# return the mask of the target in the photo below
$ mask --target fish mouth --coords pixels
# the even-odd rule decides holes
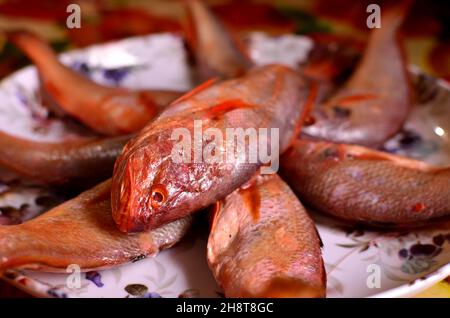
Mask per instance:
[[[119,230],[125,233],[130,233],[128,234],[137,233],[143,232],[147,230],[146,226],[141,222],[132,221],[137,219],[133,218],[132,217],[131,222],[129,218],[128,217],[128,222],[123,223],[119,225],[118,226]]]
[[[143,223],[139,221],[139,217],[138,213],[139,209],[135,208],[133,203],[135,195],[132,190],[133,181],[132,170],[127,168],[126,160],[117,163],[117,168],[112,180],[111,202],[112,208],[112,217],[118,229],[124,233],[130,233],[141,232],[145,230]]]
[[[122,203],[123,195],[120,190],[120,184],[113,181],[111,195],[112,217],[118,229],[122,232],[128,233],[127,222],[128,224],[128,213],[129,209],[123,207]]]
[[[132,196],[128,189],[124,189],[121,183],[119,191],[113,191],[111,203],[112,203],[112,217],[117,227],[121,232],[126,233],[134,233],[141,232],[146,230],[144,223],[140,221],[139,212],[138,214],[139,209],[133,208],[132,200]],[[126,193],[121,193],[120,189],[121,190]]]

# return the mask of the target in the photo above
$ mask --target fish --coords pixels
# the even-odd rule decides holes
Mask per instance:
[[[95,184],[106,179],[111,178],[115,161],[125,145],[133,137],[129,135],[114,137],[81,137],[77,139],[52,142],[44,142],[25,139],[0,131],[0,166],[24,178],[41,183],[54,185],[71,183],[78,184]]]
[[[109,268],[157,254],[161,250],[171,247],[179,241],[189,229],[192,220],[189,216],[154,230],[134,235],[127,235],[118,231],[111,217],[111,205],[110,200],[111,180],[109,179],[74,198],[29,221],[18,225],[0,226],[0,273],[12,268],[29,269],[50,272],[64,272],[69,265],[74,264],[78,265],[82,271],[86,271]]]
[[[222,23],[205,4],[203,1],[197,0],[185,0],[188,15],[187,42],[192,51],[195,58],[199,75],[202,80],[206,80],[213,77],[226,78],[231,78],[242,75],[252,67],[253,63],[240,42]]]
[[[280,159],[280,173],[284,179],[298,194],[303,201],[318,210],[345,220],[381,227],[413,227],[429,221],[436,220],[450,215],[450,167],[436,167],[423,162],[355,145],[338,144],[320,141],[302,140],[298,139],[293,145]]]
[[[165,90],[132,90],[125,88],[105,86],[97,83],[74,71],[60,62],[57,56],[46,42],[35,34],[25,31],[16,31],[7,33],[7,38],[24,52],[32,61],[38,69],[42,85],[46,93],[68,114],[76,118],[89,128],[98,133],[110,136],[118,136],[137,132],[146,125],[148,121],[152,119],[166,106],[171,102],[181,96],[184,92]]]
[[[359,60],[361,54],[358,42],[340,36],[325,34],[311,35],[314,45],[308,55],[307,59],[304,64],[299,65],[299,70],[303,75],[311,78],[318,82],[319,86],[318,98],[315,103],[323,103],[336,93],[336,92],[349,77],[355,69],[356,64]]]
[[[381,146],[388,139],[400,130],[410,111],[412,104],[412,97],[411,80],[408,72],[402,45],[399,38],[399,29],[408,11],[409,1],[404,1],[399,4],[383,11],[381,17],[382,27],[372,30],[363,56],[355,71],[344,85],[331,97],[326,101],[315,106],[311,115],[312,119],[308,125],[303,128],[303,133],[309,137],[316,140],[331,141],[336,143],[353,144],[376,148]]]
[[[238,298],[311,297],[326,297],[326,276],[321,253],[321,241],[314,224],[303,206],[289,187],[276,173],[271,175],[259,175],[245,187],[238,189],[221,201],[214,213],[211,229],[207,245],[207,258],[209,266],[216,280],[222,288],[226,297]]]
[[[253,69],[241,77],[234,79],[212,82],[205,85],[170,105],[156,120],[150,123],[127,144],[115,164],[112,185],[112,207],[113,217],[120,230],[124,232],[136,232],[157,227],[206,207],[227,195],[244,183],[263,165],[260,157],[251,162],[249,152],[249,143],[243,142],[245,158],[240,159],[236,156],[225,157],[226,149],[225,144],[213,137],[196,140],[195,122],[200,121],[202,131],[215,128],[225,137],[227,129],[240,129],[244,132],[249,129],[256,134],[267,128],[266,133],[258,140],[269,149],[276,146],[282,154],[296,136],[313,84],[288,67],[280,65],[270,65]],[[202,154],[216,151],[217,161],[196,160],[194,149],[203,148]],[[183,135],[173,138],[173,134],[181,129],[186,136],[187,143],[194,146],[190,149],[179,147]],[[278,141],[271,143],[272,133],[278,132]],[[275,155],[271,165],[276,166],[278,159]],[[209,148],[211,152],[205,152]]]

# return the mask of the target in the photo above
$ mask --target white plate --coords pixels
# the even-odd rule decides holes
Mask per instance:
[[[437,227],[407,232],[379,232],[356,229],[321,215],[313,213],[324,244],[323,253],[328,279],[328,297],[399,297],[410,296],[432,285],[450,274],[450,224],[441,224]],[[37,296],[78,297],[220,297],[220,289],[215,282],[207,266],[205,258],[206,232],[200,229],[201,234],[185,238],[181,244],[154,257],[108,270],[83,274],[81,288],[69,289],[66,285],[67,274],[51,274],[27,271],[8,271],[4,278]],[[110,85],[121,85],[134,88],[156,88],[189,89],[192,85],[181,38],[170,34],[160,34],[124,40],[64,54],[62,60],[75,68],[82,69],[94,80]],[[449,163],[449,142],[448,138],[450,119],[450,101],[448,91],[442,83],[422,75],[417,75],[415,80],[420,102],[405,127],[406,131],[389,141],[386,146],[390,151],[408,155],[438,164]],[[36,70],[32,67],[27,67],[4,80],[0,85],[0,124],[3,129],[25,137],[40,140],[56,140],[77,132],[56,119],[48,120],[40,103]],[[262,34],[253,34],[250,41],[251,55],[259,64],[279,62],[295,66],[304,60],[313,44],[310,39],[291,35],[275,38],[269,38]],[[27,195],[22,194],[15,197],[16,205],[20,205],[20,200],[27,201],[31,206],[38,194],[30,190]],[[0,195],[0,206],[6,205],[5,196]],[[379,282],[375,276],[379,272]]]

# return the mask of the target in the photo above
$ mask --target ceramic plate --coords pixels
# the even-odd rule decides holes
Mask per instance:
[[[323,241],[323,256],[326,266],[328,281],[327,297],[400,297],[413,295],[450,275],[450,225],[446,224],[413,231],[391,232],[378,232],[352,227],[316,213],[312,213]],[[8,271],[3,278],[37,296],[52,297],[217,297],[222,295],[209,270],[205,258],[207,230],[199,228],[196,235],[190,234],[179,245],[156,256],[108,270],[81,274],[81,288],[69,289],[66,284],[67,274],[52,274],[27,271]],[[93,79],[107,85],[117,85],[134,88],[161,88],[186,90],[192,87],[190,71],[181,38],[171,34],[160,34],[128,39],[65,54],[61,56],[63,62]],[[418,98],[415,109],[402,131],[385,145],[386,150],[438,164],[450,164],[450,100],[449,89],[444,83],[424,75],[412,68]],[[0,85],[0,129],[28,138],[39,140],[55,140],[69,138],[81,133],[79,128],[57,119],[49,119],[39,89],[37,74],[34,67],[27,67],[4,80]],[[249,45],[252,57],[260,64],[277,62],[295,66],[304,61],[314,44],[309,38],[291,35],[273,38],[257,33],[250,36]],[[55,202],[59,199],[47,190],[30,186],[14,186],[3,184],[0,188],[1,223],[12,223],[28,219],[45,210],[47,201]]]

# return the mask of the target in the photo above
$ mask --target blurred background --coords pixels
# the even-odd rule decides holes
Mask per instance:
[[[20,0],[0,0],[0,30],[7,29],[28,28],[51,41],[57,51],[133,36],[161,32],[184,32],[185,14],[182,0]],[[321,39],[351,42],[356,47],[363,47],[368,30],[366,26],[366,7],[375,0],[356,1],[352,0],[212,0],[207,2],[211,5],[215,13],[236,32],[246,32],[256,30],[262,30],[273,34],[286,33],[310,34]],[[411,62],[419,66],[428,73],[450,80],[450,6],[447,1],[415,0],[404,27],[408,55]],[[27,63],[26,59],[0,35],[0,79],[6,75]],[[66,8],[71,2],[81,6],[81,29],[67,29],[66,22],[68,15]],[[390,1],[379,1],[375,2],[382,7]]]
[[[185,32],[185,10],[182,0],[9,0],[0,0],[0,30],[28,29],[41,35],[51,42],[55,50],[62,51],[128,37],[161,32],[174,32],[182,34]],[[376,3],[382,6],[390,1],[320,0],[212,0],[206,2],[211,5],[214,12],[233,30],[239,33],[244,33],[258,30],[272,34],[293,33],[311,35],[316,41],[341,43],[360,51],[364,46],[369,30],[366,25],[366,6],[371,3]],[[450,81],[450,6],[447,1],[416,0],[403,27],[406,43],[407,54],[410,62],[417,65],[428,73]],[[30,62],[16,48],[7,42],[0,32],[0,79]],[[81,8],[81,29],[67,29],[66,20],[70,13],[66,12],[67,5],[77,3]],[[418,296],[435,296],[450,297],[450,285],[444,281]],[[26,295],[0,281],[0,297],[26,297]]]

